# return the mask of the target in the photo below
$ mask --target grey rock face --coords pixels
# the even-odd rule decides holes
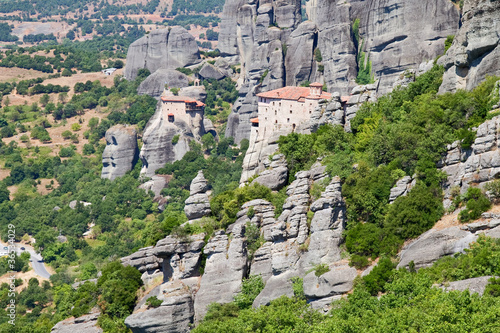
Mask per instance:
[[[317,25],[319,31],[318,38],[318,46],[322,55],[324,67],[324,78],[330,92],[339,92],[343,94],[347,93],[355,84],[355,79],[357,75],[356,52],[356,47],[353,40],[351,30],[351,26],[354,19],[350,14],[351,8],[351,4],[344,2],[339,2],[324,0],[318,0],[315,7],[311,11]]]
[[[416,69],[422,62],[432,60],[444,52],[444,41],[448,35],[455,35],[459,27],[459,12],[450,1],[444,0],[405,1],[395,0],[373,0],[369,1],[353,0],[351,4],[351,15],[352,21],[356,18],[360,18],[360,38],[364,40],[364,51],[368,53],[373,65],[372,69],[375,77],[380,79],[379,93],[386,93],[390,90],[399,73],[411,68]]]
[[[250,137],[250,119],[257,115],[257,104],[256,93],[280,88],[286,84],[287,70],[285,66],[284,46],[293,30],[301,23],[300,6],[300,0],[282,0],[272,2],[256,2],[246,3],[242,1],[228,1],[225,6],[224,11],[228,15],[226,21],[223,17],[221,24],[220,46],[223,54],[229,55],[229,62],[241,62],[241,67],[243,84],[239,92],[240,96],[234,106],[233,111],[229,117],[226,132],[226,136],[234,138],[239,143],[242,139]],[[306,46],[310,44],[296,35],[295,41],[289,45],[301,45]],[[296,54],[296,61],[290,54],[290,63],[298,63],[300,55]],[[312,55],[312,50],[300,50]],[[237,8],[236,12],[231,13],[226,12],[233,9]],[[303,70],[299,76],[305,76]],[[239,59],[234,61],[230,59]]]
[[[73,201],[70,202],[68,206],[72,209],[74,210],[78,204],[82,204],[83,206],[84,207],[91,206],[91,203],[89,202],[73,200]]]
[[[153,73],[149,76],[139,85],[138,90],[138,95],[149,95],[156,98],[159,98],[167,85],[170,88],[181,88],[188,87],[189,83],[188,77],[184,74],[175,70],[171,69],[166,69],[160,68]]]
[[[132,170],[138,159],[137,133],[134,127],[121,125],[115,125],[106,131],[105,137],[106,139],[106,147],[102,155],[103,167],[101,174],[101,178],[106,178],[112,180],[118,177],[124,176],[128,171]]]
[[[52,333],[76,333],[74,332],[83,333],[101,333],[104,331],[99,327],[97,325],[97,320],[99,316],[99,312],[98,309],[94,309],[94,311],[90,314],[86,315],[76,318],[70,318],[57,323],[51,330]]]
[[[163,301],[160,307],[141,312],[136,312],[125,319],[125,325],[135,333],[186,333],[190,331],[190,325],[193,321],[194,314],[192,294],[190,288],[181,281],[176,281],[168,282],[162,285],[158,299]]]
[[[467,231],[461,230],[457,226],[439,231],[431,230],[423,234],[416,240],[403,249],[400,254],[400,262],[397,267],[407,267],[412,260],[415,264],[415,268],[427,267],[440,258],[446,256],[454,254],[462,251],[469,246],[470,243],[476,240],[477,236]]]
[[[193,220],[198,219],[202,217],[207,216],[211,213],[210,203],[207,192],[208,188],[208,183],[204,176],[202,171],[200,170],[197,175],[193,180],[190,187],[190,196],[186,199],[185,204],[184,211],[188,219],[189,220]]]
[[[357,276],[357,272],[355,268],[347,265],[340,266],[334,266],[330,267],[330,271],[327,272],[318,277],[316,276],[315,272],[311,272],[305,276],[303,281],[304,291],[307,298],[312,300],[344,294],[348,292],[352,289],[354,280]]]
[[[205,79],[211,79],[220,80],[224,78],[225,76],[221,71],[214,66],[208,63],[205,63],[199,73],[199,75]]]
[[[416,183],[416,180],[409,176],[404,176],[406,177],[401,178],[391,190],[389,199],[389,203],[393,203],[397,198],[401,196],[405,196],[408,194],[412,187],[414,187]]]
[[[241,289],[242,278],[246,275],[247,262],[246,241],[244,237],[245,225],[238,225],[233,228],[231,242],[228,236],[222,231],[216,232],[215,236],[210,239],[204,250],[207,257],[204,275],[202,277],[200,283],[200,287],[195,297],[194,307],[195,311],[195,320],[198,321],[202,319],[207,311],[207,306],[213,302],[226,303],[231,302],[233,298]]]
[[[328,264],[341,260],[340,251],[340,245],[342,242],[342,234],[344,230],[346,221],[346,206],[341,194],[341,183],[340,178],[334,177],[319,199],[311,203],[310,210],[315,213],[311,221],[310,234],[310,241],[307,253],[304,254],[302,259],[304,268],[309,269],[315,265],[320,264]]]
[[[498,60],[500,53],[500,4],[498,1],[482,0],[465,0],[463,8],[462,25],[456,35],[452,45],[445,55],[439,59],[438,63],[445,66],[446,72],[443,78],[443,82],[440,89],[441,93],[448,92],[452,92],[458,89],[472,89],[478,85],[488,75],[500,75],[500,64]]]
[[[164,282],[175,280],[185,279],[199,276],[199,268],[201,257],[201,250],[205,244],[203,240],[204,234],[190,236],[186,239],[180,239],[172,236],[168,236],[157,243],[153,250],[156,257],[162,259],[162,269],[164,277]]]
[[[305,81],[313,82],[315,75],[315,61],[313,55],[314,47],[317,40],[317,29],[315,23],[310,21],[307,21],[300,24],[291,34],[286,42],[287,48],[285,59],[286,77],[286,86],[295,86]]]
[[[450,282],[441,287],[446,291],[451,291],[455,290],[463,292],[463,291],[468,290],[471,294],[476,293],[482,296],[484,293],[486,286],[489,282],[488,280],[493,276],[485,276],[481,277],[473,278],[459,281]]]
[[[127,59],[124,75],[126,79],[131,80],[135,79],[137,75],[137,71],[142,68],[146,68],[152,73],[159,69],[173,69],[192,65],[200,62],[199,50],[194,37],[190,35],[186,29],[177,26],[173,28],[153,30],[148,34],[131,44],[128,50]]]
[[[274,191],[278,191],[287,183],[288,179],[288,170],[286,160],[284,154],[278,154],[272,157],[272,162],[268,160],[264,161],[264,167],[267,169],[260,173],[258,177],[254,179],[252,183],[258,183],[267,187]]]
[[[151,191],[155,194],[155,198],[161,196],[161,190],[165,188],[168,183],[166,177],[161,175],[153,175],[150,180],[140,185],[139,188],[141,188],[147,191]]]
[[[461,194],[466,192],[471,183],[482,186],[487,182],[495,179],[500,172],[500,157],[498,153],[498,149],[500,142],[498,135],[498,130],[500,127],[500,117],[495,117],[480,125],[477,130],[476,138],[470,149],[466,150],[461,149],[458,141],[448,146],[448,151],[444,156],[438,166],[449,176],[444,186],[445,192],[445,209],[451,205],[451,192],[453,188],[460,189]]]

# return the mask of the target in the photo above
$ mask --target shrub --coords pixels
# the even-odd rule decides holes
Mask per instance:
[[[265,285],[260,275],[250,275],[247,279],[243,279],[242,283],[241,292],[234,297],[234,301],[237,306],[241,309],[246,309],[251,307],[255,299],[260,293],[264,288]]]
[[[480,218],[481,214],[491,208],[491,203],[487,197],[482,193],[481,189],[477,188],[470,187],[467,192],[464,196],[463,201],[466,202],[466,208],[459,213],[459,220],[462,222],[466,222],[470,220],[474,220]]]
[[[484,294],[489,295],[495,297],[500,297],[500,278],[497,278],[493,277],[488,280],[489,282],[485,289]]]
[[[319,277],[324,274],[330,271],[330,268],[325,264],[317,264],[313,269],[315,272],[315,276]]]
[[[160,300],[155,296],[152,296],[147,299],[146,303],[148,306],[149,307],[156,308],[160,306],[163,302],[164,301]]]
[[[90,155],[95,153],[96,151],[94,145],[90,144],[84,144],[83,149],[83,154],[86,155]]]
[[[71,135],[74,133],[70,132],[72,131],[66,130],[61,133],[61,134],[63,138],[64,139],[66,140],[71,138]]]
[[[20,138],[21,142],[25,143],[29,141],[30,140],[28,135],[27,134],[23,134]]]
[[[62,157],[71,157],[75,155],[75,147],[72,145],[68,147],[63,147],[60,149],[59,156]]]
[[[174,135],[171,142],[172,142],[173,145],[177,144],[179,140],[180,136],[179,134],[175,135]]]
[[[385,287],[386,283],[390,282],[390,277],[392,276],[393,270],[395,266],[390,258],[382,258],[369,274],[363,277],[362,279],[368,291],[374,296],[378,294],[378,292],[385,292]]]
[[[75,132],[80,130],[81,129],[81,125],[77,123],[73,123],[71,126],[71,129]]]

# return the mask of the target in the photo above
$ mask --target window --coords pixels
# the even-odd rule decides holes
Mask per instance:
[[[276,119],[275,122],[276,125],[278,123]]]
[[[275,109],[275,115],[277,115],[277,111]]]
[[[291,122],[290,121],[290,118],[287,118],[287,123]]]
[[[290,114],[292,114],[292,110],[290,110]]]
[[[174,122],[174,115],[170,114],[168,116],[168,122]]]

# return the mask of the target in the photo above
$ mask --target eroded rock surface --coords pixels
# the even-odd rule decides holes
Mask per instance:
[[[126,65],[124,73],[125,78],[132,81],[136,78],[138,70],[142,68],[146,68],[152,73],[159,69],[173,69],[192,65],[200,62],[199,50],[194,37],[189,34],[187,30],[181,27],[176,26],[170,28],[153,30],[148,34],[131,44],[128,50]]]
[[[138,95],[149,95],[156,98],[160,97],[166,87],[171,88],[181,88],[188,87],[189,83],[189,79],[186,75],[182,73],[172,69],[168,69],[160,68],[153,73],[149,76],[139,85],[138,90]]]
[[[57,323],[52,329],[50,333],[76,333],[74,332],[83,333],[101,333],[104,331],[99,327],[97,325],[97,320],[99,316],[99,309],[94,309],[90,314],[86,315],[76,318],[70,318]]]
[[[209,198],[207,193],[208,189],[208,183],[204,176],[202,171],[200,170],[195,178],[192,180],[190,188],[190,196],[186,199],[185,204],[184,211],[189,221],[190,220],[194,220],[210,215],[211,211]]]
[[[466,89],[470,90],[477,86],[488,75],[500,75],[500,63],[498,60],[500,56],[500,2],[488,0],[465,0],[463,6],[462,25],[455,37],[452,45],[445,55],[438,60],[438,64],[444,65],[446,70],[440,90],[441,93],[448,92],[453,92],[459,89]]]
[[[105,137],[106,139],[106,147],[104,150],[102,155],[103,167],[101,174],[101,178],[106,178],[112,180],[118,177],[124,176],[127,172],[132,170],[138,160],[139,152],[137,142],[137,133],[134,127],[122,125],[115,125],[106,131]]]

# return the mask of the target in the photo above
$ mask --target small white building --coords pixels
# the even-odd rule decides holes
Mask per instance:
[[[308,87],[292,87],[290,86],[258,94],[258,118],[251,119],[252,127],[252,132],[255,131],[259,132],[259,136],[264,135],[269,135],[274,132],[294,132],[297,126],[309,120],[313,110],[317,107],[320,100],[331,98],[331,94],[322,91],[323,84],[317,83],[313,83]]]
[[[106,68],[108,69],[104,69],[103,68],[102,73],[109,76],[110,75],[114,73],[117,69],[118,68]]]

